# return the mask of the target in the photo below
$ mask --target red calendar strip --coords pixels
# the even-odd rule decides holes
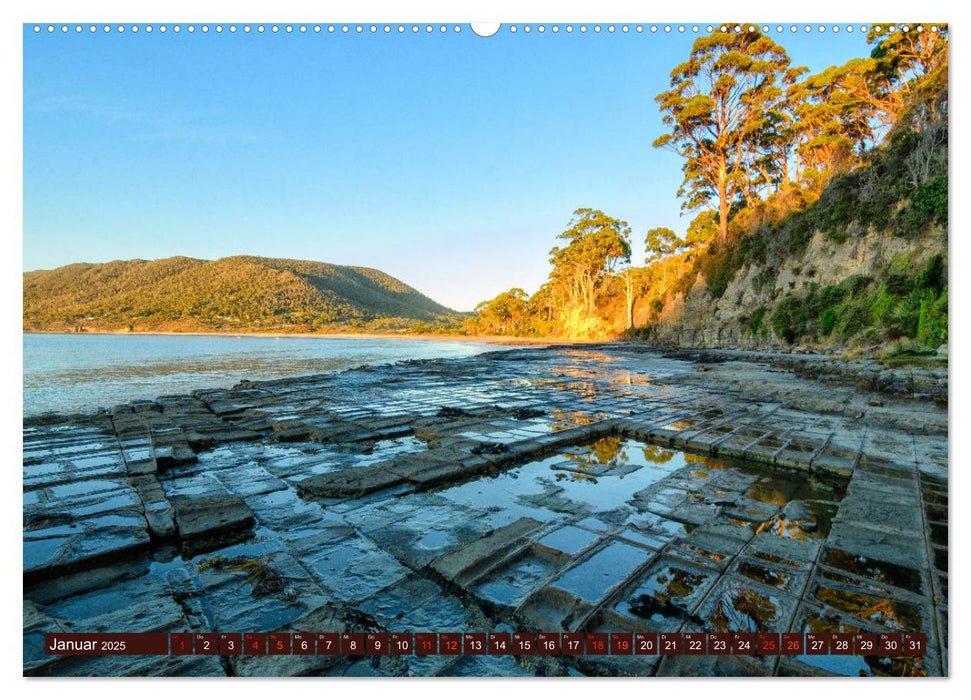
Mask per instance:
[[[749,655],[753,656],[802,655],[919,656],[926,654],[927,636],[922,633],[657,633],[441,632],[385,632],[353,633],[261,632],[257,633],[49,633],[45,635],[45,653],[49,655],[319,655],[346,656],[461,655],[525,656],[540,655]]]

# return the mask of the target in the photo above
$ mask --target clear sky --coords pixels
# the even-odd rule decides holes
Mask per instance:
[[[535,291],[548,274],[548,253],[576,207],[593,207],[630,222],[639,253],[647,229],[665,225],[683,234],[690,217],[679,215],[680,159],[650,145],[663,130],[654,96],[667,87],[670,70],[686,58],[696,34],[600,32],[509,32],[507,25],[493,38],[477,37],[464,25],[461,32],[354,33],[230,33],[226,24],[223,33],[97,32],[38,34],[24,26],[24,270],[50,268],[73,262],[186,255],[205,259],[243,253],[377,267],[460,311],[513,286]],[[869,52],[864,33],[803,32],[773,34],[797,64],[815,71]]]

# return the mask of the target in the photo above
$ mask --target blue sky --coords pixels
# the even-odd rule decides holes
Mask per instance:
[[[480,38],[470,32],[398,33],[201,33],[36,33],[24,27],[24,270],[51,268],[72,262],[188,255],[207,259],[242,253],[378,267],[453,308],[464,310],[515,285],[533,292],[548,274],[548,253],[576,207],[594,207],[630,222],[638,252],[647,229],[664,225],[683,233],[689,220],[679,210],[680,159],[650,146],[663,129],[653,97],[666,88],[670,70],[689,55],[693,33],[519,32]],[[773,34],[796,63],[817,70],[869,52],[863,34],[800,32]]]

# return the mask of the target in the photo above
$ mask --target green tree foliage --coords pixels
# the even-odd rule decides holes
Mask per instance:
[[[864,79],[871,63],[865,59],[855,59],[840,67],[830,67],[788,87],[786,98],[793,117],[787,132],[795,152],[793,180],[800,181],[818,194],[832,173],[848,171],[857,164],[858,155],[873,138],[872,122],[873,107],[853,92],[852,85],[859,80]]]
[[[673,230],[665,227],[660,227],[648,230],[646,238],[646,251],[647,255],[646,260],[648,264],[659,260],[672,253],[679,248],[685,245],[685,242],[678,237]]]
[[[783,94],[781,85],[793,81],[797,73],[789,71],[790,60],[783,48],[751,26],[745,24],[742,31],[734,31],[735,25],[729,24],[726,31],[716,31],[695,41],[689,59],[671,72],[671,88],[657,96],[665,125],[671,130],[654,141],[654,147],[667,147],[685,158],[683,184],[679,191],[685,210],[707,207],[712,200],[718,202],[719,240],[727,240],[729,212],[737,198],[751,199],[760,182],[753,167],[768,147],[764,135],[773,123],[771,116]]]
[[[615,273],[621,264],[629,263],[631,254],[630,239],[631,229],[625,221],[610,217],[599,210],[583,208],[576,210],[565,231],[557,237],[570,242],[562,247],[554,247],[550,252],[550,261],[553,267],[549,278],[566,302],[589,313],[593,313],[597,287],[609,276]]]
[[[477,317],[477,331],[481,333],[500,335],[519,335],[527,330],[525,326],[529,310],[528,305],[528,296],[525,291],[519,288],[515,288],[502,293],[491,300],[480,303],[474,310]]]
[[[698,246],[707,245],[713,242],[716,238],[718,234],[718,217],[717,212],[710,210],[706,210],[699,213],[692,221],[689,225],[685,241],[688,246]]]
[[[946,111],[948,79],[948,26],[943,23],[929,23],[921,27],[906,23],[893,23],[872,26],[866,40],[873,46],[865,79],[854,84],[860,97],[872,105],[879,119],[887,129],[910,128],[920,130],[925,124],[938,122]],[[933,27],[937,31],[927,31]]]
[[[783,48],[753,27],[729,25],[695,41],[687,61],[672,70],[670,88],[656,97],[667,132],[653,143],[683,157],[682,209],[699,212],[691,222],[683,242],[668,228],[648,231],[646,268],[631,267],[628,224],[591,209],[579,209],[560,238],[569,242],[551,250],[552,273],[544,286],[525,303],[525,326],[539,334],[618,330],[625,315],[629,336],[650,336],[650,328],[634,330],[635,305],[640,304],[639,319],[650,325],[675,319],[679,306],[672,297],[688,294],[703,279],[711,295],[729,306],[742,303],[739,272],[745,270],[761,305],[741,316],[744,336],[798,342],[862,340],[867,343],[906,337],[930,346],[947,340],[946,252],[924,251],[919,258],[930,260],[917,279],[911,269],[875,270],[873,278],[856,276],[822,288],[813,283],[818,260],[799,261],[816,234],[825,234],[835,246],[867,234],[940,240],[934,226],[948,226],[947,26],[875,25],[867,38],[869,53],[815,74],[792,66]],[[789,266],[801,280],[782,287],[778,273]]]

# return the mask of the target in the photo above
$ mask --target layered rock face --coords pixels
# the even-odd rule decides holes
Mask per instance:
[[[680,347],[753,349],[770,350],[792,348],[791,344],[777,336],[767,321],[779,301],[789,294],[804,296],[814,284],[817,289],[842,283],[857,275],[872,278],[877,285],[884,280],[886,270],[893,260],[909,259],[916,270],[937,254],[947,255],[947,231],[939,227],[932,227],[921,236],[914,238],[895,237],[886,232],[872,230],[862,231],[850,224],[846,241],[841,243],[817,231],[803,253],[785,259],[764,282],[765,267],[757,264],[747,265],[736,271],[720,298],[712,294],[703,275],[699,274],[687,294],[678,294],[667,300],[658,322],[652,329],[651,339],[658,344]],[[754,311],[761,308],[767,310],[763,332],[751,332],[748,327]],[[816,349],[841,346],[841,342],[834,337],[815,342]]]

